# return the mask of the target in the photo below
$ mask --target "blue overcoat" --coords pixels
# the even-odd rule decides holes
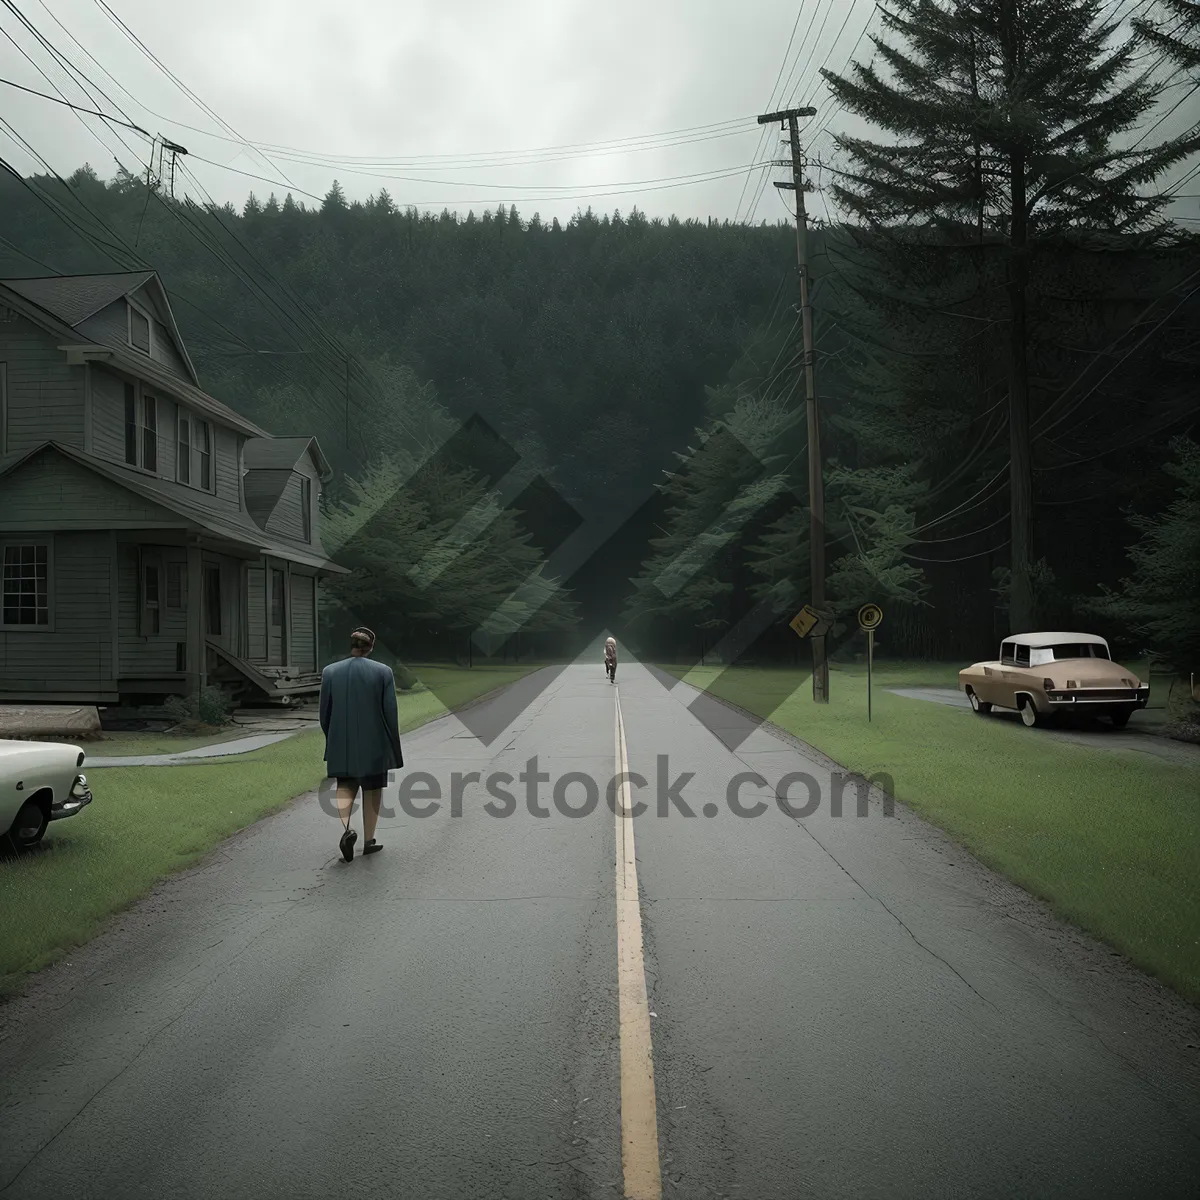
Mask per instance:
[[[320,723],[326,737],[325,758],[329,777],[358,778],[383,774],[403,765],[398,723],[396,686],[392,668],[366,657],[351,656],[327,666],[323,669],[320,696]]]

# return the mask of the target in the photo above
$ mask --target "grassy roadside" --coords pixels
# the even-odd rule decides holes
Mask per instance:
[[[952,686],[957,681],[952,667],[886,663],[876,664],[872,722],[866,722],[866,667],[845,666],[832,670],[829,705],[813,705],[808,675],[798,671],[747,668],[728,671],[712,688],[712,693],[769,719],[856,773],[884,772],[894,780],[896,797],[955,837],[977,857],[1045,900],[1062,916],[1103,939],[1193,1001],[1200,996],[1200,770],[1139,755],[1044,738],[1014,722],[980,718],[969,711],[897,696],[884,689],[895,686]],[[697,686],[713,684],[718,668],[675,671]]]
[[[514,681],[538,667],[529,664],[509,665],[481,664],[470,669],[439,665],[419,667],[420,684],[410,692],[398,692],[398,709],[401,733],[411,730],[492,690]],[[260,730],[239,726],[229,726],[213,732],[194,734],[165,731],[108,731],[100,738],[92,738],[80,743],[90,757],[108,757],[171,754],[255,735]],[[291,714],[289,709],[279,709],[280,721],[286,721]]]
[[[144,895],[160,878],[192,865],[225,839],[317,786],[325,774],[321,732],[306,731],[252,753],[175,766],[103,768],[89,779],[97,800],[77,817],[52,825],[38,851],[0,861],[0,997],[18,990],[28,975],[99,933],[106,920]],[[527,673],[532,667],[523,665],[492,668],[426,668],[430,689],[399,694],[401,731],[409,731]],[[103,743],[88,743],[89,754],[148,753],[153,750],[112,750]]]

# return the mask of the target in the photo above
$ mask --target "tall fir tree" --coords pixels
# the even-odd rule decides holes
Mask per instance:
[[[1027,314],[1031,247],[1038,238],[1073,236],[1084,230],[1162,232],[1166,195],[1148,190],[1166,169],[1195,151],[1195,139],[1182,138],[1149,147],[1120,145],[1157,102],[1160,87],[1136,70],[1137,38],[1121,37],[1116,22],[1104,20],[1102,0],[880,0],[885,34],[872,37],[888,75],[871,64],[854,63],[848,75],[822,70],[837,102],[895,139],[887,142],[843,134],[834,138],[849,162],[832,187],[836,200],[852,220],[879,228],[933,231],[941,236],[999,243],[1006,248],[1007,346],[1011,585],[1008,621],[1015,629],[1032,625],[1033,507]]]
[[[1158,0],[1157,10],[1148,15],[1134,17],[1131,23],[1139,35],[1150,45],[1158,50],[1177,67],[1194,74],[1200,70],[1200,4],[1194,0]]]

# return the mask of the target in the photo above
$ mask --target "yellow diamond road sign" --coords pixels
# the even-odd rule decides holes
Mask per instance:
[[[802,638],[806,637],[819,621],[819,616],[810,606],[805,605],[802,609],[789,623],[790,627]]]

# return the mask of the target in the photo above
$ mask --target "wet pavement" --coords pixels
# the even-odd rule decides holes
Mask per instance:
[[[1170,739],[1137,724],[1144,714],[1134,713],[1129,726],[1119,731],[1103,720],[1078,728],[1044,725],[1029,731],[1032,737],[1046,737],[1103,751],[1131,751],[1165,761],[1200,769],[1200,745]],[[892,693],[909,698],[934,702],[966,711],[977,719],[1008,721],[1020,725],[1019,715],[1014,711],[994,709],[991,713],[980,715],[971,714],[969,701],[964,693],[953,688],[922,687],[887,688]]]
[[[649,806],[635,824],[663,1194],[690,1198],[1194,1196],[1200,1172],[1200,1020],[1197,1011],[1064,924],[898,804],[890,817],[876,794],[859,816],[852,785],[835,816],[834,763],[766,727],[729,750],[718,706],[703,725],[687,707],[697,694],[626,660],[613,688],[597,663],[563,670],[485,746],[449,716],[404,738],[407,768],[386,791],[380,854],[346,864],[335,854],[340,825],[311,794],[226,842],[198,866],[159,885],[98,938],[37,978],[24,996],[0,1008],[0,1195],[7,1197],[396,1197],[499,1200],[622,1196],[614,818],[602,801],[586,815],[589,776],[603,789],[615,770],[615,697],[619,694],[636,800]],[[775,798],[785,776],[800,772],[786,795],[793,806],[818,797],[809,815],[786,815]],[[534,755],[545,782],[518,779]],[[436,788],[438,811],[414,816]]]

